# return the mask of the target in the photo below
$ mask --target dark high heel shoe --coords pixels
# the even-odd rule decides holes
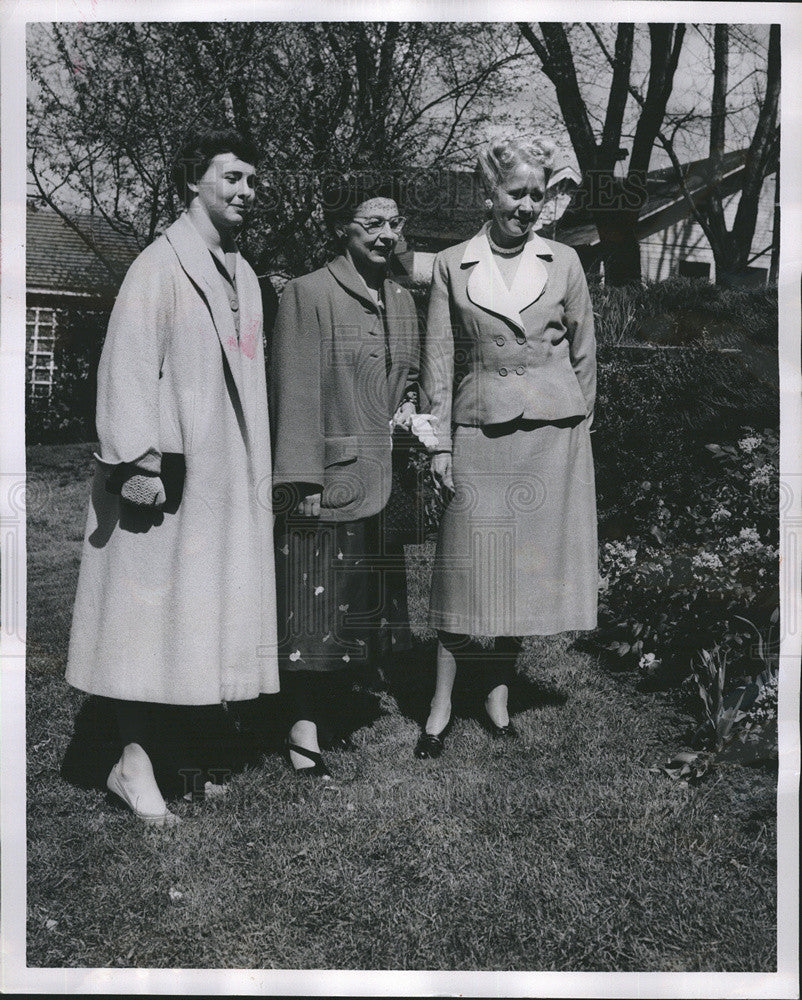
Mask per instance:
[[[285,747],[290,765],[296,775],[307,777],[331,777],[331,773],[327,767],[321,754],[299,746],[291,742],[288,738],[285,742]],[[312,767],[296,768],[293,764],[290,756],[290,752],[296,753],[314,762]]]
[[[519,734],[517,729],[511,720],[507,725],[503,726],[498,725],[488,718],[486,725],[490,733],[494,739],[512,739],[517,738]]]
[[[484,724],[494,739],[505,740],[517,738],[519,734],[517,729],[511,719],[503,726],[499,725],[492,720],[485,709],[485,715]]]
[[[415,757],[419,759],[437,759],[443,754],[445,738],[451,727],[452,723],[451,717],[445,727],[437,734],[430,734],[424,731],[421,733],[413,752]]]

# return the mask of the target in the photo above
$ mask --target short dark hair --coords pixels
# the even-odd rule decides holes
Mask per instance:
[[[187,133],[177,154],[174,159],[171,172],[173,182],[182,201],[187,205],[193,196],[188,187],[188,183],[195,183],[206,171],[212,159],[221,153],[232,153],[248,164],[256,165],[259,157],[258,151],[254,143],[240,132],[232,128],[218,129],[205,128],[201,129],[196,128]]]
[[[376,198],[385,198],[399,201],[402,187],[401,177],[387,172],[368,169],[350,171],[324,176],[321,180],[322,208],[324,219],[330,231],[334,231],[335,224],[350,221],[359,205],[366,201]]]

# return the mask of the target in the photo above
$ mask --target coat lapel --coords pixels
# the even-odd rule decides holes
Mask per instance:
[[[400,304],[403,298],[400,287],[389,279],[385,279],[383,286],[386,324],[391,366],[387,380],[390,416],[394,412],[400,392],[399,387],[406,378],[406,372],[415,361],[410,352],[410,324],[417,321],[414,317],[404,315]],[[326,265],[340,285],[368,307],[376,315],[376,322],[369,332],[378,335],[381,328],[380,310],[363,280],[348,257],[341,255]]]
[[[548,244],[533,232],[529,234],[512,286],[508,288],[497,266],[487,238],[487,224],[467,244],[461,264],[462,268],[471,267],[467,282],[467,294],[469,299],[479,307],[502,317],[523,331],[524,327],[520,313],[540,297],[548,280],[548,270],[542,258],[551,259],[552,254]]]
[[[173,248],[184,271],[203,296],[207,305],[239,398],[238,405],[241,411],[244,397],[242,365],[239,345],[229,303],[222,284],[222,278],[217,272],[208,247],[185,213],[166,230],[164,235]]]
[[[368,290],[367,286],[348,257],[342,254],[327,264],[328,269],[341,286],[378,314],[378,306]]]

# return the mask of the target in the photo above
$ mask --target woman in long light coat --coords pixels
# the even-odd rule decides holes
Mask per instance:
[[[441,520],[431,591],[429,623],[439,634],[436,686],[429,716],[414,752],[420,758],[440,756],[451,713],[451,694],[460,658],[477,660],[485,675],[487,724],[495,737],[515,736],[506,705],[512,669],[523,636],[595,628],[597,597],[597,553],[594,472],[589,433],[595,401],[596,371],[593,311],[583,271],[575,250],[537,236],[532,230],[544,203],[555,146],[546,140],[522,142],[514,138],[495,141],[479,156],[479,171],[486,186],[489,221],[470,241],[442,251],[435,259],[422,368],[422,387],[437,424],[432,470],[438,484],[455,492]],[[471,636],[494,637],[494,650],[470,643]]]
[[[253,201],[255,149],[236,132],[209,132],[191,136],[176,161],[175,179],[188,210],[135,260],[125,278],[113,309],[98,372],[97,430],[100,444],[84,542],[66,676],[72,686],[115,701],[123,753],[107,784],[143,820],[156,824],[173,823],[151,767],[154,705],[211,705],[278,691],[270,470],[271,465],[260,290],[254,271],[237,251],[235,238]]]

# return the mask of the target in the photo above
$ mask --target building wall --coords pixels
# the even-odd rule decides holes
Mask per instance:
[[[715,269],[712,251],[700,226],[689,216],[678,223],[641,240],[641,253],[642,273],[645,280],[659,281],[682,274],[693,277],[707,277],[709,281],[715,280]],[[761,192],[754,238],[751,250],[752,254],[762,253],[752,264],[756,281],[763,284],[768,276],[773,228],[775,177],[774,173],[765,179]],[[725,199],[725,217],[728,228],[733,224],[740,195],[739,191]]]

